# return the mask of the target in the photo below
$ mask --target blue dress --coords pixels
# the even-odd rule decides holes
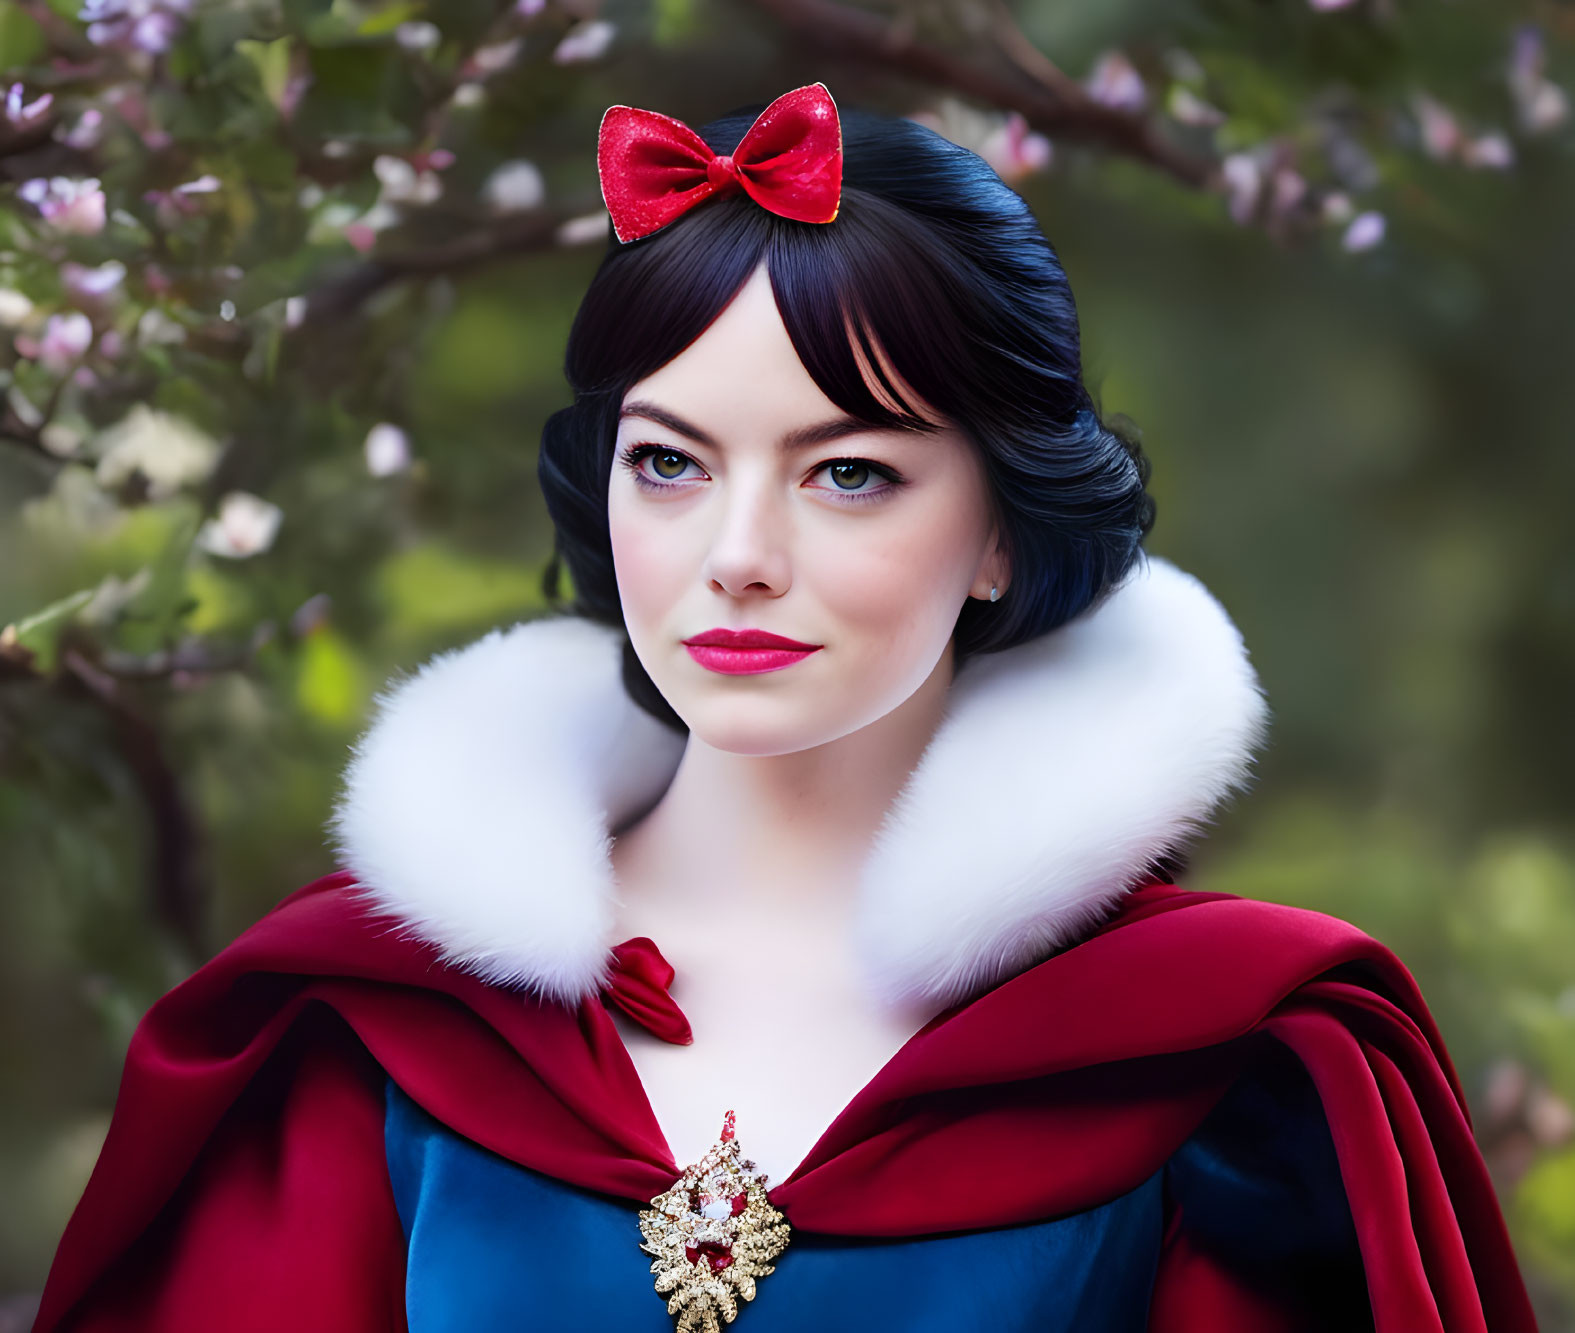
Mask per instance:
[[[1164,1167],[1127,1193],[1089,1210],[1032,1224],[921,1238],[857,1240],[794,1230],[790,1245],[737,1318],[746,1333],[866,1333],[873,1329],[976,1333],[1143,1333],[1168,1213],[1180,1204],[1192,1234],[1241,1272],[1307,1314],[1310,1328],[1359,1329],[1372,1327],[1355,1233],[1321,1103],[1300,1062],[1277,1046],[1254,1064]],[[654,1287],[637,1220],[638,1204],[575,1187],[503,1159],[435,1121],[390,1080],[386,1086],[385,1148],[392,1187],[408,1247],[406,1302],[410,1333],[519,1333],[523,1330],[615,1329],[638,1333],[672,1333],[674,1321]]]

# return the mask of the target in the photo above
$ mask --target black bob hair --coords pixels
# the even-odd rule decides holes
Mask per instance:
[[[801,223],[774,215],[738,191],[708,199],[653,235],[609,248],[579,307],[567,344],[566,371],[575,402],[548,418],[537,469],[557,539],[545,583],[550,600],[559,601],[559,572],[566,565],[576,597],[568,612],[623,628],[606,513],[619,411],[628,388],[686,350],[717,317],[761,262],[766,263],[784,326],[808,374],[841,411],[874,427],[933,428],[900,391],[902,383],[966,434],[981,456],[1010,570],[1009,589],[996,604],[968,598],[955,627],[954,660],[1016,646],[1054,629],[1099,601],[1130,570],[1155,517],[1146,488],[1150,466],[1139,444],[1108,429],[1083,383],[1076,307],[1062,266],[1025,203],[979,156],[913,121],[850,109],[842,114],[844,172],[840,214],[829,224]],[[623,682],[636,703],[679,731],[685,727],[652,683],[625,639]],[[698,131],[714,152],[731,154],[761,107],[737,110]],[[852,336],[886,391],[877,397],[863,376]],[[900,379],[894,384],[879,370],[882,356]]]

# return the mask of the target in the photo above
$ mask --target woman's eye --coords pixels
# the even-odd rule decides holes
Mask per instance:
[[[839,489],[852,490],[860,490],[874,474],[868,464],[857,461],[846,461],[827,465],[825,470]]]
[[[621,450],[620,460],[637,485],[654,492],[672,487],[674,483],[707,479],[704,470],[690,457],[680,450],[644,442]],[[829,484],[816,484],[810,488],[829,492],[851,501],[873,501],[883,499],[903,485],[903,479],[885,466],[862,459],[845,458],[831,460],[820,465],[812,475],[829,477]]]
[[[637,484],[650,489],[658,489],[671,482],[684,479],[685,469],[693,464],[693,460],[679,450],[646,443],[632,446],[620,452],[620,460]]]
[[[674,480],[681,476],[689,461],[687,457],[674,451],[657,451],[649,454],[652,469],[655,474],[665,480]]]
[[[829,462],[817,469],[817,475],[824,474],[830,478],[830,484],[816,487],[854,499],[881,499],[901,485],[901,478],[881,465],[858,459],[842,459]]]

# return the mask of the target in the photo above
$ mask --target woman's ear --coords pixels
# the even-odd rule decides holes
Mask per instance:
[[[987,601],[991,600],[991,588],[995,588],[998,599],[1005,596],[1011,577],[1010,563],[1000,538],[999,526],[992,528],[988,547],[979,568],[979,573],[970,589],[970,596]]]

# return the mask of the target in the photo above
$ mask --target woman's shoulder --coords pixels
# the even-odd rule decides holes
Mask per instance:
[[[1220,968],[1242,980],[1259,974],[1307,980],[1336,969],[1377,978],[1412,980],[1402,961],[1388,946],[1351,921],[1318,910],[1226,892],[1195,889],[1165,880],[1151,879],[1124,896],[1112,913],[1083,943],[1106,959],[1129,955],[1137,966],[1162,960],[1177,968],[1197,972]]]

